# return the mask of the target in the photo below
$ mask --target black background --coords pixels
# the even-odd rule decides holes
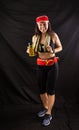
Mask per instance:
[[[63,130],[66,129],[66,130],[73,129],[77,130],[78,126],[79,116],[78,108],[79,110],[79,7],[77,2],[75,1],[52,0],[48,1],[49,0],[37,0],[39,1],[34,0],[30,1],[22,0],[2,0],[4,1],[0,1],[0,107],[1,119],[3,119],[1,124],[5,123],[5,128],[3,124],[1,127],[2,129],[13,130],[23,130],[27,129],[30,130],[34,128],[35,130],[39,125],[39,129],[43,129],[42,128],[39,124],[39,120],[38,122],[36,122],[36,118],[34,118],[35,122],[29,126],[30,120],[32,113],[29,111],[34,112],[38,110],[41,104],[39,96],[39,91],[37,86],[36,73],[37,70],[36,65],[36,57],[29,57],[26,53],[26,49],[27,45],[31,40],[32,35],[34,34],[35,20],[36,17],[43,14],[48,15],[50,21],[52,26],[52,29],[58,34],[61,41],[64,50],[56,55],[60,57],[59,66],[59,76],[56,88],[56,102],[55,106],[57,111],[56,112],[59,118],[57,119],[60,119],[56,121],[58,124],[55,123],[54,128],[54,130],[58,130],[59,129]],[[20,126],[15,123],[15,116],[16,118],[16,122],[20,123],[20,121],[24,123]],[[24,114],[29,112],[28,117],[28,119]],[[18,114],[21,119],[22,120],[18,120]],[[66,120],[65,122],[65,117],[62,116],[66,114]],[[61,122],[63,119],[63,128]],[[53,126],[51,126],[50,129],[52,128],[53,130]],[[29,119],[29,123],[27,120]],[[25,119],[26,121],[24,124]],[[12,118],[12,123],[11,121]],[[31,123],[33,122],[32,120]]]

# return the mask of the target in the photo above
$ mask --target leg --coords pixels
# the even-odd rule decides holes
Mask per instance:
[[[45,126],[48,126],[50,123],[52,119],[52,113],[51,115],[52,111],[55,101],[55,86],[58,75],[58,65],[56,64],[53,66],[52,67],[48,73],[47,82],[47,87],[48,101],[48,109],[45,115],[45,117],[42,124]]]
[[[44,107],[45,108],[49,110],[45,113],[50,114],[51,114],[51,112],[55,102],[55,94],[51,95],[47,95],[47,93],[43,93],[45,94],[40,94],[40,97]]]
[[[48,111],[45,113],[51,115],[51,112],[55,102],[55,94],[51,95],[48,95]]]
[[[43,109],[39,112],[38,111],[38,115],[37,113],[38,117],[43,117],[46,113],[48,109],[48,97],[47,93],[43,93],[45,94],[40,94],[40,97],[43,105]]]
[[[48,109],[48,97],[47,93],[43,93],[45,94],[40,94],[40,97],[43,104],[44,108]]]
[[[44,107],[47,109],[48,109],[48,96],[46,91],[46,87],[47,73],[45,67],[38,66],[37,79],[40,93],[40,98],[42,102]]]
[[[47,126],[49,125],[52,119],[52,115],[51,112],[54,105],[55,99],[55,94],[51,95],[48,95],[48,109],[46,113],[45,114],[44,121],[43,119],[42,125]]]
[[[49,71],[47,81],[47,87],[48,101],[48,109],[47,114],[51,114],[51,112],[55,102],[55,89],[56,83],[58,76],[58,63],[57,63],[53,65],[51,70]]]
[[[38,73],[37,77],[38,81],[37,79],[40,93],[40,98],[42,102],[43,108],[44,106],[43,111],[42,109],[39,113],[38,111],[38,117],[43,117],[47,111],[48,107],[48,96],[46,91],[46,87],[47,73],[45,68],[47,67],[42,67],[41,69],[41,66],[38,66]]]

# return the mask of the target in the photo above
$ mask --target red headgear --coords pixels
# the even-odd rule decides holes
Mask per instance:
[[[45,21],[49,21],[49,20],[48,16],[44,15],[42,16],[40,16],[36,18],[36,22],[38,23],[39,22]]]

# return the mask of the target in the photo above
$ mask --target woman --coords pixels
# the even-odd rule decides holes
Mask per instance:
[[[62,46],[59,38],[57,34],[53,31],[52,31],[48,16],[44,15],[36,18],[36,24],[35,31],[35,35],[33,35],[32,39],[32,43],[34,50],[37,55],[37,65],[38,69],[37,73],[38,84],[40,91],[40,97],[44,107],[44,110],[38,112],[38,117],[43,117],[44,115],[44,121],[43,119],[42,125],[47,126],[49,125],[52,119],[52,114],[51,114],[53,106],[54,106],[55,100],[55,86],[58,75],[58,59],[59,58],[55,57],[55,53],[60,52],[62,50]],[[29,48],[28,46],[27,53],[29,53]]]

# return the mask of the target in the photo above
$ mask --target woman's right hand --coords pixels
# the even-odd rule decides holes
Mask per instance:
[[[29,53],[29,46],[27,46],[26,53],[30,54]]]

